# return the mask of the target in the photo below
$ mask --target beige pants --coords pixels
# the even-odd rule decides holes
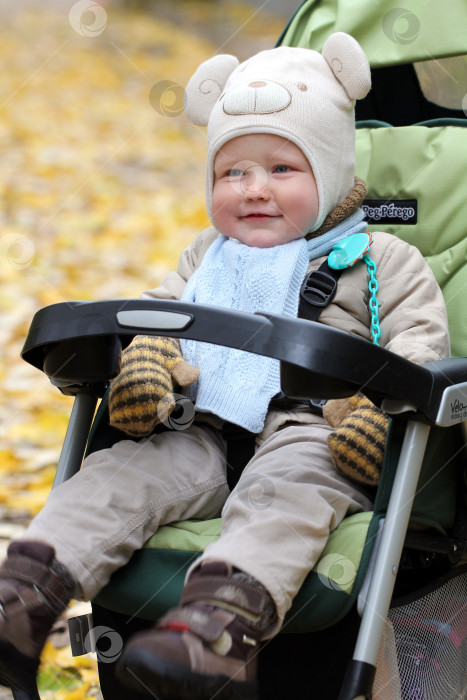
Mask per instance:
[[[332,466],[325,440],[330,429],[327,425],[290,425],[276,432],[264,442],[246,468],[236,488],[230,495],[226,484],[225,444],[217,430],[201,424],[194,424],[186,430],[165,432],[137,442],[127,440],[87,457],[80,473],[52,492],[44,508],[29,526],[24,538],[42,540],[55,547],[57,559],[65,564],[81,586],[85,597],[91,599],[107,582],[111,574],[126,563],[132,555],[161,525],[188,518],[223,517],[222,535],[218,541],[207,548],[204,558],[224,560],[254,576],[268,589],[277,606],[279,619],[283,618],[307,574],[317,561],[331,532],[347,514],[371,508],[371,503],[354,484],[338,474]]]

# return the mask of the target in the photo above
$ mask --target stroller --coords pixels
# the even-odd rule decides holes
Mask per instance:
[[[357,139],[357,174],[368,183],[366,209],[371,230],[382,228],[418,246],[431,265],[444,292],[448,309],[454,359],[418,366],[368,342],[314,322],[259,314],[250,315],[178,302],[136,300],[56,304],[39,311],[34,318],[22,353],[25,360],[45,372],[63,392],[76,397],[54,484],[59,484],[79,469],[84,454],[107,447],[122,436],[107,425],[106,386],[119,371],[120,352],[138,333],[184,337],[241,349],[281,360],[281,390],[289,397],[303,400],[349,396],[360,390],[391,415],[387,452],[373,511],[348,517],[332,534],[319,562],[309,575],[285,621],[282,633],[263,648],[260,657],[260,692],[262,698],[318,696],[323,699],[400,698],[467,699],[467,556],[466,477],[463,426],[467,417],[467,328],[463,322],[462,288],[465,284],[465,199],[458,185],[464,173],[462,154],[467,156],[465,112],[438,106],[424,98],[421,86],[431,68],[412,64],[426,58],[427,46],[420,30],[413,42],[390,39],[396,9],[390,2],[386,13],[369,2],[369,14],[361,12],[362,27],[348,3],[325,2],[303,2],[278,42],[320,49],[325,38],[335,30],[347,31],[358,39],[372,62],[374,89],[359,107]],[[191,521],[161,528],[93,600],[93,614],[70,622],[73,653],[97,650],[101,687],[104,698],[129,698],[128,691],[118,686],[112,670],[127,636],[147,626],[178,602],[187,568],[202,549],[220,533],[220,520],[202,523]],[[456,30],[455,36],[439,34],[439,23],[429,23],[450,48],[442,45],[435,59],[466,54],[467,8],[454,2],[448,25]],[[387,86],[392,84],[404,87],[403,112]],[[393,52],[381,65],[381,37]],[[150,697],[138,692],[133,700]],[[96,403],[102,397],[95,419]]]

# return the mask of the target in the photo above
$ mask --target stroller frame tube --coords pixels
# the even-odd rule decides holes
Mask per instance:
[[[76,394],[58,464],[52,488],[54,488],[67,480],[80,470],[81,465],[97,403],[98,397],[94,396],[87,392],[83,391]]]
[[[353,658],[349,665],[344,685],[338,700],[352,700],[371,697],[371,690],[379,650],[383,635],[400,560],[430,429],[430,426],[417,421],[409,421],[406,428],[393,487],[389,502],[374,570],[372,574]],[[368,674],[371,666],[374,670],[373,674]]]

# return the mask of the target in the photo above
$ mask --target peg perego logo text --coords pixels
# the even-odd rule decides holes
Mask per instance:
[[[373,224],[377,223],[384,224],[392,224],[413,225],[417,223],[417,217],[418,203],[416,199],[406,200],[388,200],[366,199],[362,204],[362,209],[364,210],[366,219],[369,224]]]

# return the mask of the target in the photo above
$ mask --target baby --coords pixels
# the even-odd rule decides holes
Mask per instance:
[[[280,390],[279,362],[240,351],[187,340],[165,347],[161,339],[138,337],[124,353],[121,374],[111,386],[110,421],[133,437],[89,456],[78,474],[54,491],[22,540],[11,544],[0,572],[0,682],[14,688],[33,688],[40,652],[50,627],[72,596],[91,599],[162,524],[190,518],[222,517],[222,534],[189,569],[180,605],[162,618],[154,628],[131,639],[118,662],[118,676],[127,686],[169,698],[256,698],[256,658],[262,641],[277,634],[299,588],[319,558],[331,533],[346,515],[371,508],[369,491],[334,467],[327,441],[333,429],[325,417],[301,404],[282,407],[270,402]],[[187,87],[185,112],[193,122],[208,126],[207,207],[213,226],[202,232],[182,254],[177,271],[169,274],[160,287],[144,294],[146,298],[180,299],[245,311],[297,316],[300,287],[308,271],[320,267],[336,244],[366,229],[360,205],[366,189],[354,176],[354,103],[370,89],[370,70],[364,53],[353,37],[340,33],[330,36],[321,54],[307,49],[282,47],[261,53],[241,64],[232,56],[217,56],[201,65]],[[379,344],[418,363],[449,355],[446,312],[439,286],[417,249],[383,232],[366,237],[379,285]],[[320,316],[319,321],[371,341],[367,265],[355,254],[355,264],[341,275],[336,295]],[[151,432],[160,418],[151,394],[163,365],[195,402],[196,420],[184,430]],[[227,484],[226,444],[222,427],[230,423],[256,435],[256,449],[231,493]],[[268,508],[250,508],[248,489],[266,479],[270,489]],[[174,408],[169,398],[164,411]]]

